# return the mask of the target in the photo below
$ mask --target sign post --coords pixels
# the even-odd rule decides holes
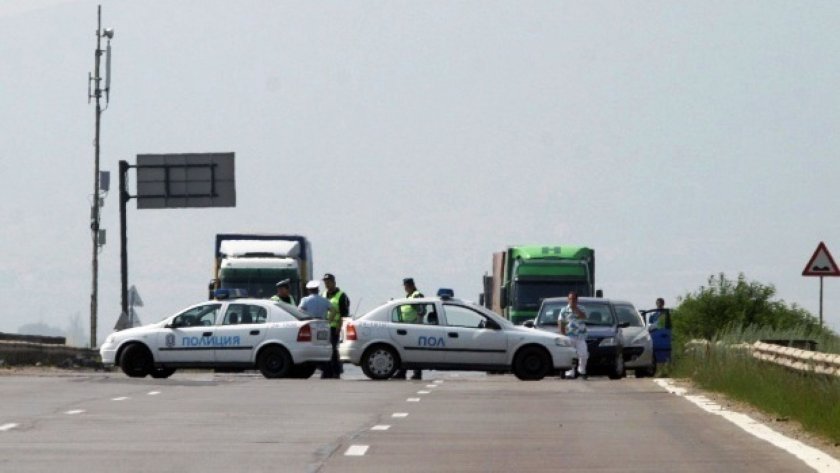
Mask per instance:
[[[823,327],[823,279],[825,276],[834,277],[840,276],[840,270],[834,260],[827,248],[824,242],[820,242],[817,248],[802,272],[803,276],[820,276],[819,315],[820,327]]]

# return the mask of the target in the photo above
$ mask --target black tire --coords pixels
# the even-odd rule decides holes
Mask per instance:
[[[174,368],[154,368],[150,373],[153,378],[160,379],[164,379],[169,377],[177,370]]]
[[[365,375],[371,379],[376,380],[385,380],[390,378],[396,373],[400,366],[400,360],[394,349],[385,345],[378,345],[370,348],[364,353],[361,359],[361,367]]]
[[[143,378],[153,371],[153,362],[152,355],[146,347],[140,344],[136,343],[125,348],[120,360],[120,365],[123,372],[130,377],[139,378]]]
[[[302,364],[298,365],[294,365],[290,372],[289,377],[297,379],[307,379],[311,377],[317,369],[316,365],[312,364]]]
[[[653,364],[645,368],[642,368],[635,370],[635,378],[653,377],[655,376],[657,368],[655,361]]]
[[[611,367],[609,374],[609,378],[613,380],[621,379],[626,376],[626,370],[623,355],[620,350],[616,357],[613,367]]]
[[[291,357],[288,352],[284,348],[277,346],[271,346],[264,349],[260,352],[257,363],[257,367],[263,376],[270,379],[283,378],[288,376],[292,370],[293,365]]]
[[[532,346],[521,349],[514,358],[513,367],[513,371],[517,378],[524,381],[535,381],[543,379],[551,369],[550,359],[548,354],[542,349]]]

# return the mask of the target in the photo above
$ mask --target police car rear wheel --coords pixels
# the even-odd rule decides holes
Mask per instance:
[[[295,365],[291,370],[289,377],[297,379],[307,379],[311,377],[314,373],[317,367],[314,365],[310,365],[302,364],[300,365]]]
[[[258,368],[265,378],[282,378],[287,376],[290,372],[292,368],[292,364],[291,357],[285,349],[276,346],[265,348],[260,354],[258,364]]]
[[[382,380],[391,378],[397,370],[399,365],[398,358],[394,350],[386,346],[375,346],[367,350],[362,358],[361,366],[365,375],[374,380]]]
[[[126,347],[120,361],[121,367],[124,373],[130,377],[142,378],[149,374],[152,370],[152,357],[148,350],[142,345],[138,344],[134,344]]]
[[[536,347],[526,347],[519,352],[514,360],[513,369],[515,376],[521,380],[525,380],[529,381],[536,380],[540,380],[544,378],[550,369],[548,357],[544,351]]]

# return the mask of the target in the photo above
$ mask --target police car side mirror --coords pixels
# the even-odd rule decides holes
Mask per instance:
[[[529,320],[525,322],[522,325],[528,328],[534,328],[535,326],[535,324],[533,320]]]

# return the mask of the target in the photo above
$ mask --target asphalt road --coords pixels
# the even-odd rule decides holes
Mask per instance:
[[[785,472],[810,471],[802,461],[673,395],[646,379],[545,380],[540,382],[522,382],[509,375],[430,372],[424,381],[369,381],[351,368],[343,380],[267,380],[252,374],[177,373],[168,380],[130,379],[117,372],[32,376],[0,376],[0,472],[316,472],[415,472],[564,471]]]

